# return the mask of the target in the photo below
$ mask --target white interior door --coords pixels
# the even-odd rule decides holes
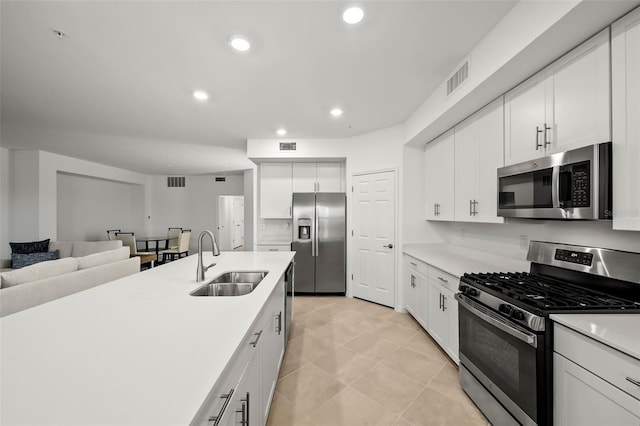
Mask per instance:
[[[395,171],[387,171],[353,176],[354,206],[353,222],[354,226],[354,250],[355,254],[353,296],[388,306],[394,307],[395,301],[395,278],[396,274],[395,235],[396,210],[395,205]]]
[[[218,230],[217,243],[220,250],[232,250],[232,225],[231,227],[232,217],[233,197],[227,196],[218,196]]]
[[[233,196],[233,204],[232,208],[233,212],[232,219],[232,246],[234,250],[244,245],[244,196]]]

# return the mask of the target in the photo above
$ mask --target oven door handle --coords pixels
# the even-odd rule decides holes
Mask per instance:
[[[454,296],[457,301],[471,313],[488,323],[535,348],[537,348],[537,336],[534,334],[528,333],[520,328],[508,323],[496,315],[491,315],[487,309],[471,301],[466,297],[456,293]]]

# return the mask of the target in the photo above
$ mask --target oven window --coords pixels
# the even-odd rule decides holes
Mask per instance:
[[[539,360],[544,358],[544,342],[542,336],[539,336],[538,349],[501,330],[472,313],[460,304],[459,315],[460,353],[478,369],[511,400],[521,408],[533,420],[537,420],[538,381],[545,371],[536,371]]]
[[[529,208],[549,208],[553,207],[552,192],[552,169],[546,169],[513,176],[503,177],[499,179],[499,208],[504,209]]]

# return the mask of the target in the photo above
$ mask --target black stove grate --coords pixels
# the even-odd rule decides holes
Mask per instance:
[[[502,296],[518,301],[520,305],[525,305],[541,311],[588,310],[640,310],[640,301],[635,301],[614,296],[567,282],[542,275],[521,272],[517,273],[465,273],[462,280],[481,289],[489,290]]]

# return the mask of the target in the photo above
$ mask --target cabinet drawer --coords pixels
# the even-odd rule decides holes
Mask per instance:
[[[458,291],[459,278],[452,275],[434,267],[430,267],[427,276],[432,280],[438,283],[444,287],[454,292]]]
[[[561,325],[555,323],[554,330],[554,351],[595,374],[635,398],[640,400],[640,387],[627,379],[633,380],[640,383],[640,360],[634,358]]]
[[[428,275],[429,267],[427,264],[410,256],[406,255],[405,256],[405,261],[408,267],[418,273],[422,274],[426,276]]]

